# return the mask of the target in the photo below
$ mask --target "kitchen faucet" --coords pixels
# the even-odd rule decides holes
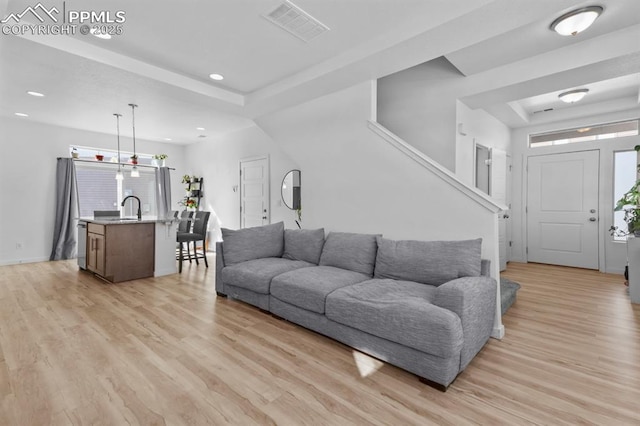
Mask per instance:
[[[138,201],[138,205],[137,216],[138,220],[141,220],[142,216],[141,211],[141,203],[140,199],[136,196],[132,195],[128,195],[130,196],[125,197],[121,204],[121,206],[124,206],[127,199],[132,198],[136,199]]]

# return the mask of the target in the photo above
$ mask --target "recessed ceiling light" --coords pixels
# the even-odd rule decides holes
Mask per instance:
[[[164,138],[164,140],[168,141],[172,141],[172,139],[170,138]]]
[[[590,27],[603,11],[603,7],[599,6],[590,6],[584,8],[576,9],[561,16],[552,22],[550,28],[559,34],[565,36],[575,35],[585,30]]]
[[[105,39],[107,40],[112,38],[113,37],[109,34],[100,32],[100,33],[97,32],[97,28],[92,28],[90,31],[91,34],[96,37],[101,39]]]
[[[33,91],[27,91],[26,93],[32,96],[37,97],[44,97],[45,95],[41,93]]]
[[[580,101],[589,91],[589,89],[583,88],[560,93],[558,96],[563,102],[568,103],[572,103]]]
[[[203,127],[197,127],[196,130],[199,130],[202,131],[206,129]]]
[[[17,112],[16,111],[15,115],[21,117],[28,117],[28,114]]]
[[[208,76],[213,80],[219,81],[224,79],[224,78],[221,74],[213,73]]]

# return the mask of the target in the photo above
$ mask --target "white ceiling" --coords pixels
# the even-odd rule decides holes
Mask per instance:
[[[562,13],[593,2],[562,0],[299,0],[293,2],[331,29],[307,44],[261,17],[281,3],[277,0],[138,0],[134,1],[54,0],[42,2],[43,6],[69,10],[124,11],[123,34],[106,41],[90,36],[17,36],[0,34],[0,116],[12,116],[16,112],[29,113],[27,120],[114,134],[113,112],[128,113],[127,103],[136,102],[136,131],[140,138],[184,144],[217,137],[253,124],[252,118],[371,78],[377,78],[444,55],[467,77],[469,88],[462,100],[472,108],[484,108],[511,127],[566,118],[568,108],[577,115],[599,113],[637,107],[640,69],[640,0],[597,0],[606,10],[593,27],[576,37],[560,37],[548,29],[549,23]],[[577,87],[589,87],[590,93],[580,104],[560,104],[556,94]],[[0,0],[0,17],[22,11],[38,1]],[[34,98],[25,94],[28,89],[46,93],[45,98]],[[207,77],[213,72],[225,75],[223,82],[214,82]],[[555,110],[542,114],[533,112],[549,108]]]

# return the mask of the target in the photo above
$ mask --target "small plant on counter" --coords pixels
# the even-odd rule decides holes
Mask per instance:
[[[132,164],[137,164],[138,162],[138,155],[133,154],[130,158]]]
[[[153,159],[160,160],[164,160],[168,158],[168,155],[164,154],[155,154],[154,156],[153,154]]]

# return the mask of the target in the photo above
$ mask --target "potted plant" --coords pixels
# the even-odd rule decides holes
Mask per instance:
[[[165,160],[169,157],[165,154],[157,154],[153,155],[153,164],[159,167],[165,167]]]
[[[135,154],[130,157],[131,164],[137,165],[138,163],[138,155]]]
[[[75,147],[73,147],[71,153],[72,158],[79,158],[79,154],[77,148]]]
[[[196,209],[198,208],[198,204],[196,200],[191,198],[187,196],[183,200],[178,203],[186,208],[184,209]]]

